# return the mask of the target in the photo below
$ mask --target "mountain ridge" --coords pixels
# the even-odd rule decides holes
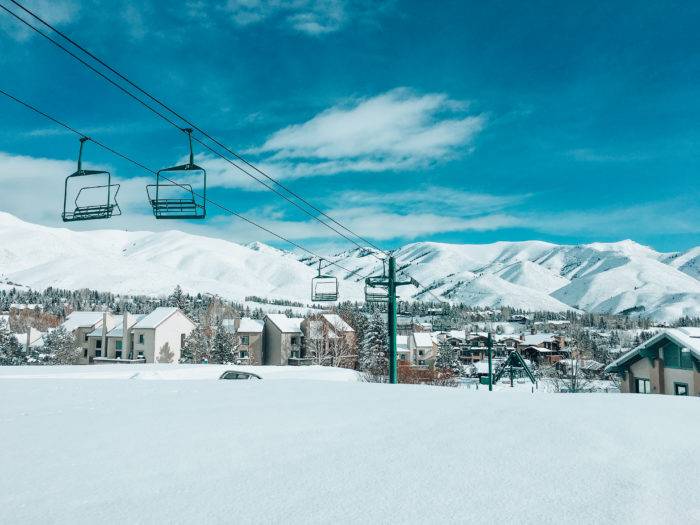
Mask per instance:
[[[454,244],[416,241],[394,251],[400,272],[415,278],[431,290],[401,287],[401,299],[434,301],[436,295],[446,301],[486,307],[508,306],[529,310],[577,310],[602,313],[632,312],[668,322],[684,315],[700,316],[700,246],[682,252],[662,253],[628,239],[620,242],[562,245],[541,241],[503,241],[487,244]],[[86,288],[125,294],[166,295],[178,284],[189,293],[212,293],[239,301],[250,295],[310,303],[311,278],[315,275],[315,259],[285,251],[260,242],[241,245],[226,240],[169,230],[164,232],[109,230],[76,231],[32,224],[0,211],[0,283],[9,281],[37,289],[51,286],[71,289]],[[368,249],[357,248],[326,256],[349,270],[350,274],[332,266],[323,272],[338,276],[342,300],[361,301],[363,297],[363,276],[382,273],[382,264]]]

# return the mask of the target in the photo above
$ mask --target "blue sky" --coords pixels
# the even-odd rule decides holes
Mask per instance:
[[[596,5],[568,2],[465,2],[254,0],[219,2],[107,2],[67,0],[36,0],[28,4],[109,62],[352,229],[388,248],[419,240],[462,242],[539,239],[568,244],[629,238],[667,252],[700,244],[700,191],[697,184],[700,146],[700,39],[697,35],[700,5],[692,2],[618,2]],[[182,161],[187,149],[182,135],[39,37],[30,34],[0,12],[0,88],[13,92],[104,142],[157,169]],[[73,172],[78,139],[0,98],[0,175],[4,181],[0,208],[36,222],[58,225],[64,175]],[[283,234],[314,247],[349,247],[345,242],[236,170],[199,150],[197,159],[210,173],[210,196]],[[86,163],[108,167],[123,184],[123,216],[115,220],[80,224],[79,228],[180,229],[242,242],[272,238],[212,209],[206,223],[157,221],[150,216],[143,189],[150,176],[102,151],[87,147]]]

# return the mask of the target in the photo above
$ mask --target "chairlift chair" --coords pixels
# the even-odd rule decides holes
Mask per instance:
[[[147,192],[154,216],[158,219],[204,219],[206,215],[206,170],[194,163],[192,144],[192,129],[188,128],[182,130],[188,134],[189,142],[189,162],[185,164],[162,169],[157,172],[156,184],[147,185]],[[182,180],[189,180],[193,177],[202,177],[202,188],[201,195],[196,195],[191,184]],[[172,179],[180,179],[181,183]]]
[[[388,303],[389,299],[389,294],[388,289],[384,283],[386,278],[383,276],[376,276],[372,277],[365,278],[365,302],[370,303]]]
[[[90,139],[86,137],[81,137],[77,167],[77,171],[66,178],[64,188],[64,199],[62,217],[63,222],[81,221],[110,218],[116,215],[121,215],[121,211],[116,200],[120,185],[111,181],[111,172],[99,170],[82,170],[82,156],[84,143]],[[67,205],[69,189],[69,183],[72,179],[86,176],[106,178],[106,184],[84,186],[79,189],[74,200],[74,210],[68,210]],[[79,204],[85,190],[88,195],[102,189],[106,192],[106,198],[104,202],[87,204]]]
[[[318,275],[312,279],[312,293],[311,298],[312,302],[332,302],[337,301],[339,296],[338,287],[338,281],[336,277],[329,275],[323,275],[321,272],[321,260],[318,261]]]

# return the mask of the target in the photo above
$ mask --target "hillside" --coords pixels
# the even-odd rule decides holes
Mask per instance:
[[[680,253],[663,254],[629,240],[619,242],[569,246],[536,241],[500,242],[484,245],[457,245],[428,242],[413,243],[396,250],[397,264],[403,275],[409,274],[431,290],[403,287],[400,291],[402,299],[431,300],[436,296],[451,302],[488,307],[510,306],[530,310],[564,311],[571,309],[603,313],[630,313],[668,321],[683,315],[700,316],[699,247]],[[102,230],[78,232],[26,223],[9,214],[0,213],[0,283],[11,282],[34,288],[59,287],[71,289],[87,288],[118,293],[160,295],[169,294],[178,283],[189,293],[213,293],[235,300],[251,295],[308,302],[315,261],[257,242],[243,246],[224,240],[170,231],[157,233]],[[363,300],[362,276],[382,272],[382,263],[368,250],[355,249],[328,256],[353,272],[326,270],[339,277],[342,300]]]

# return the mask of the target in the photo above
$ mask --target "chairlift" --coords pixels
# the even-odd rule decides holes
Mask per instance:
[[[319,258],[318,265],[318,275],[312,279],[311,292],[312,292],[311,297],[312,302],[332,302],[337,301],[339,296],[338,287],[338,281],[336,277],[329,275],[323,275],[321,272],[321,266],[322,260]]]
[[[147,192],[154,216],[158,219],[204,219],[206,215],[206,170],[194,163],[192,144],[192,129],[188,128],[182,130],[188,134],[189,142],[189,162],[185,164],[162,169],[157,172],[156,184],[147,185]],[[190,181],[201,178],[202,182],[201,195],[196,195]]]
[[[370,276],[365,279],[365,303],[383,303],[385,304],[389,302],[389,293],[387,285],[386,266],[385,260],[383,263],[383,272],[381,276]]]
[[[111,218],[122,214],[116,199],[120,185],[111,181],[111,174],[107,171],[82,169],[82,156],[84,143],[90,139],[86,137],[81,137],[77,167],[77,171],[67,177],[65,181],[62,220],[66,222],[80,221]],[[71,212],[67,208],[70,179],[86,176],[106,179],[106,184],[84,186],[79,189],[74,200],[74,208]],[[81,204],[81,196],[83,201],[90,198],[85,196],[101,194],[103,190],[106,196],[104,202],[85,204]]]

